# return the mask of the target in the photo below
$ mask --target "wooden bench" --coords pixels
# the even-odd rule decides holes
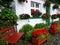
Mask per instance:
[[[22,37],[24,33],[23,32],[17,33],[14,28],[14,26],[11,26],[7,28],[2,28],[0,31],[2,33],[1,37],[3,40],[4,38],[6,42],[7,40],[9,44],[12,45],[16,44],[18,40]]]

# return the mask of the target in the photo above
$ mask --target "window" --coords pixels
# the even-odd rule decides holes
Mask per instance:
[[[41,3],[31,1],[31,7],[34,7],[39,8],[40,4]]]
[[[36,3],[36,8],[39,8],[39,3]]]
[[[34,7],[34,2],[31,1],[31,7]]]

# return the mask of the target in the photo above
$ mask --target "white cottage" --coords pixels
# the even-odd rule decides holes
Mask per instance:
[[[43,7],[43,5],[45,2],[45,0],[27,0],[27,2],[25,2],[19,3],[18,0],[14,0],[15,2],[15,10],[17,11],[15,11],[18,16],[21,14],[28,14],[32,17],[31,13],[31,9],[38,10],[42,12],[42,14],[46,13],[46,8]],[[38,18],[34,19],[36,18],[32,19],[22,20],[18,20],[17,24],[18,22],[17,29],[18,33],[19,31],[19,29],[25,24],[31,24],[33,26],[37,23],[47,23],[44,21],[40,18]],[[50,14],[52,15],[53,14],[60,13],[60,11],[57,9],[53,10],[52,8],[54,4],[52,3],[51,2],[50,9]],[[57,18],[56,20],[58,20]]]

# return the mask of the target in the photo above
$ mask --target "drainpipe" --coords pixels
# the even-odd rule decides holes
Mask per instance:
[[[46,13],[50,14],[50,6],[46,6]],[[46,20],[46,25],[47,23],[49,29],[50,24],[50,18]]]

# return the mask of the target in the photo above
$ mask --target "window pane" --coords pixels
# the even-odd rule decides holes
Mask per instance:
[[[34,7],[34,2],[31,1],[31,7]]]
[[[36,8],[39,8],[39,3],[36,3]]]

